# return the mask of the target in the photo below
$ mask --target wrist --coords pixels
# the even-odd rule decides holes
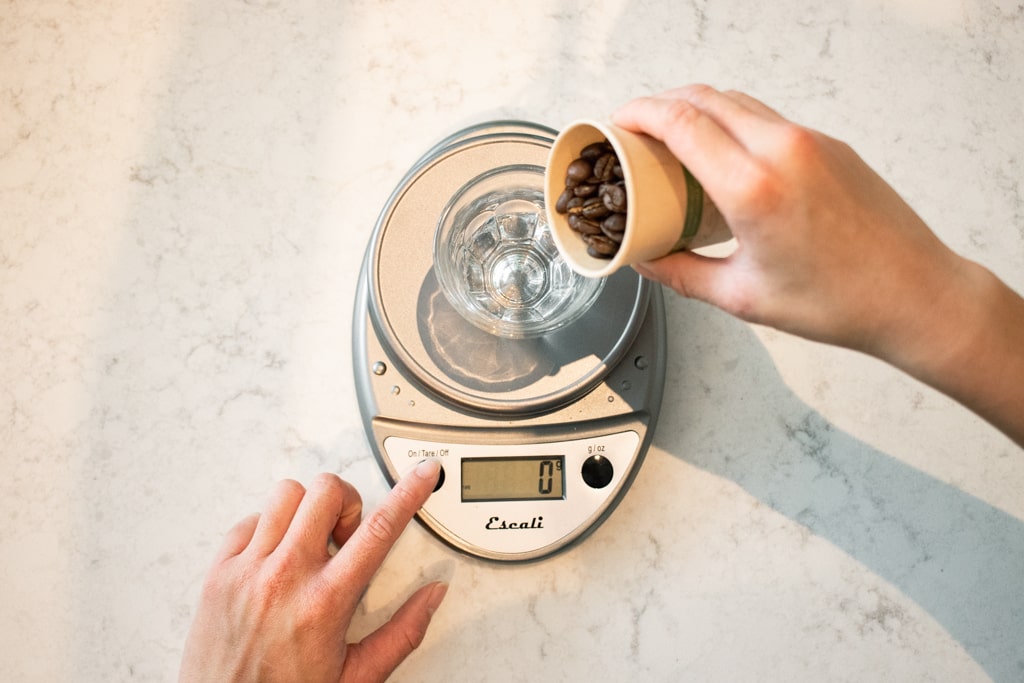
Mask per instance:
[[[899,317],[891,325],[878,355],[912,375],[934,385],[948,372],[968,361],[976,339],[982,335],[991,315],[986,309],[991,288],[991,273],[976,264],[951,252],[941,265],[907,288],[908,297],[889,301]]]
[[[941,273],[915,287],[912,299],[902,303],[904,321],[875,355],[956,400],[1024,446],[1024,300],[985,267],[950,252],[952,256]]]

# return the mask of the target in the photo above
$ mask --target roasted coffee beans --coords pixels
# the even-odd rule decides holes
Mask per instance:
[[[618,158],[610,143],[603,141],[587,145],[566,169],[565,189],[556,202],[555,208],[558,213],[568,215],[568,225],[580,235],[587,247],[588,254],[594,258],[609,259],[616,254],[624,238],[627,210],[627,197],[623,172]]]

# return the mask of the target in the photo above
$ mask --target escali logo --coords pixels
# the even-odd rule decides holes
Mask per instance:
[[[485,525],[485,529],[490,530],[518,530],[539,529],[543,529],[543,516],[534,517],[529,521],[506,521],[496,516],[491,516]]]

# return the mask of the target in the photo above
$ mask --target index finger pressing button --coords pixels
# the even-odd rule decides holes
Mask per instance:
[[[329,568],[332,583],[345,588],[341,593],[356,601],[361,594],[408,523],[435,489],[440,477],[441,465],[436,459],[429,459],[419,464],[400,479],[379,507],[364,519],[348,541],[332,559]]]

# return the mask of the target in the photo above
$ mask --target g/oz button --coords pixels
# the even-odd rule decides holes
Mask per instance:
[[[614,473],[614,468],[611,462],[603,456],[599,455],[592,455],[583,462],[581,474],[585,483],[592,488],[599,489],[608,485],[612,480]]]

